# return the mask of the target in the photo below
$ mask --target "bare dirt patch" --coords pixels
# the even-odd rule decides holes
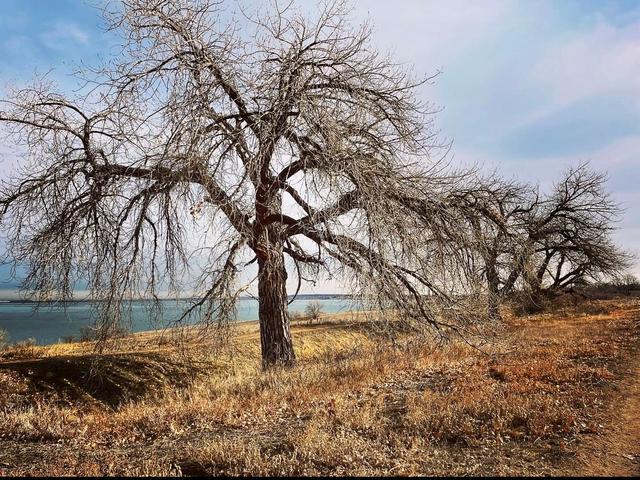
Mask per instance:
[[[606,429],[604,434],[586,441],[579,451],[577,471],[582,475],[589,476],[623,476],[636,477],[640,475],[640,357],[637,355],[629,369],[627,378],[622,381],[612,401],[612,406],[601,418],[606,425]]]

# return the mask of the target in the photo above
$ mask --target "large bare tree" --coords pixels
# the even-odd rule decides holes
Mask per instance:
[[[439,328],[441,324],[432,298],[452,300],[436,272],[456,258],[457,214],[448,202],[456,182],[437,162],[426,161],[437,143],[427,106],[417,100],[417,88],[425,82],[371,47],[369,26],[351,27],[343,2],[323,3],[315,14],[304,14],[290,6],[234,16],[225,3],[212,0],[124,0],[106,13],[111,27],[125,40],[123,54],[107,65],[81,76],[87,83],[78,96],[64,95],[43,80],[17,91],[0,106],[0,119],[31,159],[16,177],[2,186],[0,209],[4,226],[9,231],[9,256],[30,268],[24,285],[45,299],[55,295],[69,299],[78,280],[87,280],[93,298],[99,299],[103,335],[118,325],[123,301],[140,293],[156,298],[162,285],[176,292],[185,269],[192,267],[193,239],[216,239],[197,248],[203,266],[197,280],[199,296],[181,318],[198,311],[204,322],[230,320],[239,289],[238,271],[256,261],[263,365],[290,364],[295,360],[287,311],[287,266],[299,280],[316,277],[321,270],[348,278],[358,292],[374,292],[376,307],[398,309],[408,318]]]

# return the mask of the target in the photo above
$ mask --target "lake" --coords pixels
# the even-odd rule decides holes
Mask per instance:
[[[43,304],[36,311],[34,302],[0,302],[0,328],[8,333],[10,342],[14,342],[34,338],[38,344],[43,345],[56,343],[69,336],[77,336],[82,328],[91,325],[93,321],[93,313],[90,302],[68,302],[64,307],[60,304]],[[140,300],[131,302],[131,331],[136,332],[158,329],[168,325],[180,315],[188,304],[187,300],[162,300],[163,311],[162,318],[155,320],[150,319],[148,301]],[[289,312],[303,312],[310,301],[318,301],[322,306],[323,313],[338,313],[358,309],[355,301],[347,297],[320,295],[301,295],[289,305]],[[258,320],[258,303],[255,299],[243,298],[238,301],[236,321]],[[190,323],[195,323],[198,319],[193,317]]]

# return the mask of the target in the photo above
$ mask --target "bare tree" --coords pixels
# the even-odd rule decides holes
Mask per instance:
[[[623,292],[627,295],[630,295],[632,291],[636,290],[640,290],[640,280],[634,275],[630,273],[626,273],[619,278],[615,280],[615,287]]]
[[[457,193],[469,230],[467,241],[459,247],[468,249],[470,257],[478,256],[479,274],[486,286],[487,304],[487,313],[489,317],[495,319],[500,317],[499,306],[504,298],[512,292],[526,262],[526,239],[523,234],[531,220],[531,214],[536,202],[536,192],[528,185],[503,179],[495,174],[486,178],[479,178],[465,189]]]
[[[318,300],[314,300],[307,305],[305,309],[305,315],[307,316],[309,323],[318,322],[320,318],[322,311],[322,305]]]
[[[13,141],[25,147],[32,161],[17,178],[3,185],[0,205],[4,227],[10,232],[9,256],[30,266],[24,287],[39,293],[41,299],[72,296],[75,283],[85,278],[93,297],[100,300],[101,335],[117,330],[124,301],[139,293],[156,299],[161,285],[178,292],[183,273],[193,265],[191,237],[216,240],[199,247],[200,258],[206,259],[197,283],[200,298],[185,311],[181,321],[197,311],[205,323],[229,321],[239,290],[238,273],[248,263],[256,262],[263,366],[293,363],[295,358],[289,327],[286,284],[288,264],[300,282],[325,272],[350,278],[355,291],[371,293],[377,307],[398,309],[408,318],[439,329],[442,324],[432,301],[435,296],[453,302],[435,273],[456,258],[457,215],[448,203],[457,180],[437,163],[422,161],[437,144],[428,107],[416,100],[416,89],[428,79],[414,80],[406,70],[370,47],[370,27],[351,28],[343,2],[325,3],[313,19],[289,6],[235,18],[222,1],[124,0],[108,16],[111,27],[123,36],[125,47],[120,57],[104,68],[82,76],[88,83],[81,96],[63,95],[45,81],[17,91],[3,103],[0,120],[10,129]]]
[[[628,267],[630,258],[628,254],[617,247],[611,237],[621,212],[620,208],[613,200],[606,190],[606,175],[589,169],[586,163],[568,170],[560,181],[556,183],[550,195],[536,206],[535,217],[528,229],[528,240],[533,246],[529,269],[526,277],[528,285],[534,293],[546,288],[550,290],[558,290],[589,281],[596,281],[617,275]]]
[[[620,208],[606,191],[606,175],[588,169],[588,165],[584,164],[568,170],[547,196],[541,196],[537,188],[493,177],[461,195],[473,241],[468,243],[482,260],[482,273],[487,285],[490,316],[496,316],[499,302],[513,292],[518,283],[533,307],[537,305],[543,294],[549,294],[591,281],[599,281],[607,277],[615,277],[629,265],[630,256],[616,246],[611,237],[620,214]]]

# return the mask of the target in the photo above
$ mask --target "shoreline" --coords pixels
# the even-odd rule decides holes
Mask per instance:
[[[40,304],[44,305],[59,304],[92,303],[101,303],[107,300],[86,298],[82,299],[68,299],[64,300],[60,299],[43,300],[43,301],[28,299],[6,299],[0,299],[0,304]],[[295,297],[291,295],[287,297],[289,301],[296,299],[293,301],[304,300],[310,300],[315,299],[320,300],[343,299],[358,299],[358,295],[344,294],[300,294]],[[193,297],[174,297],[158,298],[157,301],[162,302],[167,302],[198,301],[204,297]],[[125,302],[153,302],[157,299],[149,298],[135,298],[122,301]],[[256,297],[251,296],[238,297],[238,301],[258,301]]]
[[[196,323],[191,325],[173,326],[169,326],[162,328],[153,328],[129,332],[121,337],[115,337],[111,340],[117,339],[139,341],[149,341],[156,337],[170,336],[182,329],[184,333],[200,328],[207,328],[207,327],[200,324]],[[338,312],[332,312],[322,313],[318,321],[310,324],[306,318],[296,320],[290,319],[291,327],[304,326],[314,326],[337,321],[344,321],[348,317],[354,318],[371,311],[369,310],[345,310]],[[88,340],[82,341],[78,338],[70,339],[65,339],[59,336],[58,341],[42,343],[36,342],[36,347],[48,348],[62,347],[68,345],[85,345],[95,343],[95,340]],[[243,334],[259,329],[259,318],[253,318],[251,319],[241,319],[229,322],[228,327],[241,329]],[[15,344],[26,341],[27,339],[11,342]],[[208,328],[215,329],[218,325],[212,324]],[[0,331],[2,325],[0,321]]]

